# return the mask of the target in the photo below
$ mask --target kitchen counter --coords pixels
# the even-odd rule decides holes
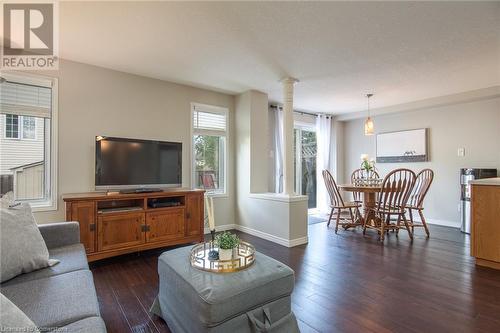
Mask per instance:
[[[469,184],[474,185],[485,185],[500,186],[500,177],[495,177],[497,178],[490,178],[480,179],[469,181]]]
[[[492,178],[470,181],[471,187],[471,255],[476,258],[476,264],[482,266],[486,266],[491,268],[500,269],[500,178]]]

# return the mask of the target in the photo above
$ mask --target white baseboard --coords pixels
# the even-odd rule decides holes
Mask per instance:
[[[443,220],[439,219],[426,218],[426,222],[429,224],[434,225],[444,226],[448,227],[459,228],[461,227],[461,223],[456,221]],[[413,217],[416,222],[421,222],[421,220],[419,216],[415,216]]]
[[[235,224],[228,224],[226,225],[216,226],[216,232],[222,231],[233,230],[237,230],[272,242],[288,247],[292,247],[308,243],[308,238],[307,236],[290,240],[272,235],[258,230],[243,226]],[[209,228],[205,228],[204,231],[205,234],[209,234],[210,232]]]
[[[303,236],[305,237],[298,238],[288,241],[288,247],[294,247],[300,245],[307,244],[308,242],[308,236]]]
[[[461,223],[460,222],[444,220],[436,219],[428,219],[426,218],[427,223],[429,224],[443,226],[456,228],[460,228],[461,227]]]
[[[292,247],[308,243],[308,238],[307,236],[295,239],[290,240],[272,235],[261,231],[244,226],[236,225],[236,229],[249,234],[287,247]]]
[[[226,225],[216,226],[216,230],[217,232],[231,230],[237,230],[237,225],[235,224],[228,224]],[[204,229],[204,234],[208,234],[210,233],[210,229],[206,227]]]

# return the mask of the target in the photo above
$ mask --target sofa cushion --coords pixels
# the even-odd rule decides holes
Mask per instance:
[[[106,328],[104,322],[101,317],[89,317],[59,328],[51,332],[58,333],[62,332],[81,333],[106,333]]]
[[[196,318],[206,327],[214,326],[230,318],[246,312],[251,309],[283,297],[289,296],[292,292],[294,287],[294,271],[287,266],[271,258],[260,253],[256,253],[256,262],[247,269],[234,273],[220,274],[205,272],[191,267],[189,261],[190,246],[165,252],[159,258],[158,266],[160,282],[159,299],[162,313],[165,310],[162,305],[169,304],[182,303],[188,307]]]
[[[7,298],[2,294],[0,294],[0,332],[39,332],[37,328],[33,322],[14,304]]]
[[[60,263],[54,266],[45,268],[28,273],[19,275],[16,277],[2,284],[2,286],[5,286],[19,283],[38,279],[62,274],[79,270],[88,270],[89,268],[86,257],[84,246],[81,244],[75,244],[52,249],[49,249],[50,258],[55,258],[59,259]]]
[[[91,272],[87,270],[82,270],[40,279],[0,287],[0,291],[22,310],[39,328],[52,328],[64,326],[85,318],[100,316],[96,293]]]
[[[47,247],[36,224],[29,204],[25,203],[12,207],[12,195],[9,193],[0,199],[0,260],[2,264],[0,267],[0,281],[3,282],[13,278],[19,274],[26,273],[42,268],[54,265],[58,261],[49,260],[49,255]]]

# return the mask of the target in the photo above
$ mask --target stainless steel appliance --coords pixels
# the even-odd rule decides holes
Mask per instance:
[[[466,168],[461,168],[460,171],[461,200],[461,231],[465,233],[470,234],[471,227],[470,204],[471,190],[471,186],[468,184],[471,180],[497,177],[497,169],[488,169]]]

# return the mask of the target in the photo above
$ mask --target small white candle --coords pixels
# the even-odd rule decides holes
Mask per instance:
[[[205,206],[205,210],[206,210],[209,223],[210,223],[209,202],[208,196],[206,195],[204,196]]]
[[[212,230],[214,230],[212,224],[213,224],[212,221],[211,206],[211,202],[208,196],[206,194],[205,197],[205,208],[207,213],[209,229]]]
[[[215,230],[214,212],[213,197],[210,197],[208,201],[207,209],[208,213],[208,217],[209,225],[210,230]]]

